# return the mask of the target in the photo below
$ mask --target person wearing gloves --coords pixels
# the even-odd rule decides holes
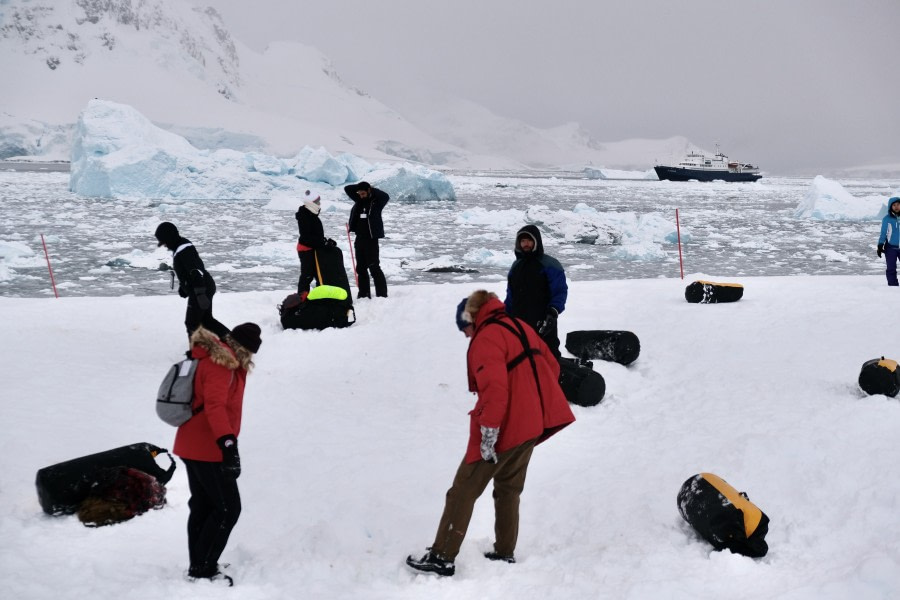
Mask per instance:
[[[382,212],[390,198],[388,194],[364,181],[345,186],[345,192],[355,203],[351,209],[348,224],[349,231],[355,233],[354,247],[356,252],[358,288],[357,298],[371,298],[369,272],[374,283],[376,297],[387,297],[386,278],[380,266],[379,249],[379,239],[384,237],[384,230]]]
[[[897,262],[900,257],[900,197],[895,196],[888,199],[888,212],[883,218],[877,248],[877,255],[880,259],[883,254],[886,262],[886,277],[889,286],[898,286]]]
[[[218,562],[241,512],[241,501],[236,480],[242,473],[237,441],[241,430],[242,408],[246,378],[253,365],[252,359],[261,346],[261,328],[253,323],[244,323],[235,327],[223,342],[205,327],[198,327],[191,337],[193,358],[199,359],[195,374],[193,407],[195,415],[177,429],[173,451],[185,464],[190,492],[188,526],[188,547],[190,564],[187,575],[189,581],[208,580],[233,585],[233,578],[221,572]]]
[[[336,241],[324,238],[324,230],[319,215],[321,208],[321,200],[320,195],[306,190],[304,203],[294,215],[298,223],[299,234],[297,249],[301,269],[298,284],[298,293],[304,301],[309,293],[312,281],[316,279],[317,285],[321,285],[317,275],[315,251],[326,246],[336,246]]]
[[[188,300],[185,318],[185,325],[189,339],[197,328],[201,325],[223,339],[229,332],[228,328],[212,316],[212,298],[216,291],[216,285],[211,275],[206,271],[204,264],[192,243],[180,235],[176,226],[170,222],[163,222],[156,228],[155,235],[159,246],[164,246],[173,253],[173,270],[178,282],[178,294]]]
[[[576,420],[558,383],[559,363],[551,357],[549,348],[531,328],[506,313],[504,305],[495,294],[479,289],[457,306],[457,326],[470,340],[467,358],[469,389],[478,395],[475,407],[470,413],[470,432],[467,450],[447,493],[444,508],[434,541],[422,558],[407,557],[407,565],[417,571],[451,577],[455,572],[454,562],[466,534],[476,501],[492,480],[495,515],[495,548],[484,555],[487,559],[514,564],[519,522],[519,505],[529,463],[534,447]]]
[[[564,269],[556,259],[549,255],[545,254],[540,231],[535,225],[526,225],[517,232],[515,244],[515,260],[509,271],[506,295],[504,303],[509,314],[524,321],[534,328],[550,348],[554,356],[559,359],[560,355],[557,321],[559,315],[564,311],[567,298],[568,289]]]

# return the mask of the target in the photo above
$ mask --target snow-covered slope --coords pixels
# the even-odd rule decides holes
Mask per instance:
[[[171,127],[195,141],[289,153],[308,145],[324,145],[335,151],[348,151],[378,157],[378,148],[393,148],[413,159],[418,152],[452,154],[454,149],[420,132],[387,106],[342,82],[327,59],[312,48],[296,43],[274,44],[260,56],[232,38],[214,9],[194,10],[182,2],[151,0],[135,4],[126,0],[72,0],[67,2],[8,0],[0,4],[0,50],[5,58],[0,65],[0,80],[16,82],[0,99],[0,126],[7,137],[27,123],[34,129],[39,122],[54,126],[73,124],[89,99],[97,97],[131,105],[154,121]],[[30,143],[19,144],[35,153],[34,135]]]
[[[505,169],[599,166],[647,170],[656,159],[679,154],[691,146],[685,139],[643,140],[605,144],[593,140],[576,123],[545,130],[497,115],[478,105],[446,96],[425,99],[410,89],[410,101],[397,111],[343,81],[328,58],[310,46],[292,42],[273,43],[260,55],[232,37],[214,8],[197,9],[175,0],[0,0],[0,81],[4,82],[0,103],[0,158],[29,155],[68,160],[71,128],[90,99],[99,98],[130,105],[157,124],[180,134],[199,147],[262,151],[283,156],[292,155],[304,146],[324,146],[333,153],[347,152],[373,160],[400,159],[442,166]]]

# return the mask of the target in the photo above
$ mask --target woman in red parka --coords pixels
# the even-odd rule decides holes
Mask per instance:
[[[188,575],[190,580],[203,579],[233,583],[230,577],[220,572],[218,561],[241,512],[240,496],[236,481],[241,471],[237,442],[240,430],[244,389],[247,375],[253,365],[252,358],[261,345],[260,327],[253,323],[246,323],[236,326],[223,342],[213,333],[200,326],[191,336],[193,358],[199,359],[194,382],[194,416],[178,428],[173,450],[185,463],[191,495],[189,502],[188,539],[190,565]]]
[[[482,290],[474,293],[458,306],[457,325],[471,339],[467,357],[469,389],[477,394],[477,401],[470,415],[470,434],[466,454],[447,493],[444,509],[433,544],[421,559],[407,557],[407,564],[415,570],[449,576],[455,573],[454,561],[465,536],[475,503],[490,482],[494,481],[495,537],[494,550],[485,554],[485,558],[513,563],[518,531],[519,501],[533,447],[576,420],[558,383],[559,365],[549,347],[530,326],[506,314],[504,305],[495,294]]]

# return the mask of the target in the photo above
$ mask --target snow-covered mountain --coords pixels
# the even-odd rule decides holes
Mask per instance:
[[[494,114],[471,102],[450,98],[409,103],[396,111],[342,80],[327,57],[312,47],[296,43],[273,43],[260,55],[232,37],[214,8],[198,9],[174,0],[0,0],[0,81],[6,82],[0,98],[0,158],[28,155],[67,159],[71,127],[90,98],[102,98],[133,106],[157,124],[184,136],[199,148],[230,148],[290,156],[306,145],[323,146],[332,152],[348,152],[374,160],[402,159],[434,165],[463,168],[580,167],[585,165],[646,169],[656,160],[678,155],[691,146],[685,139],[641,140],[602,144],[590,138],[576,123],[545,130]]]

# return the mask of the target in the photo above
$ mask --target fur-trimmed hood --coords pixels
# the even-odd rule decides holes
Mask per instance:
[[[230,370],[235,370],[239,368],[240,362],[232,349],[228,346],[213,333],[201,326],[197,328],[191,336],[192,356],[198,359],[209,357],[214,363],[225,367]]]

